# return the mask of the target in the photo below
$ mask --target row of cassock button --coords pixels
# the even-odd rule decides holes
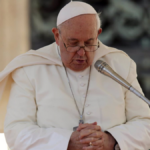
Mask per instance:
[[[83,87],[87,84],[84,83],[81,83],[80,86]],[[86,112],[87,115],[89,115],[93,112],[87,111],[89,112]],[[83,78],[84,76],[83,75],[79,75],[79,78]],[[83,97],[85,100],[86,95],[84,93]],[[90,104],[85,104],[85,107],[88,107],[89,105]]]

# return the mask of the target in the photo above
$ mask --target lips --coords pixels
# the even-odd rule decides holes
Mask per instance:
[[[73,59],[78,61],[79,60],[87,60],[84,58],[80,59]]]
[[[85,60],[83,59],[78,59],[74,61],[78,64],[84,64],[85,62]]]

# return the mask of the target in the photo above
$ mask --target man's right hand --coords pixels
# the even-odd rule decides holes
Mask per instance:
[[[88,146],[88,144],[82,144],[79,139],[80,133],[79,131],[74,131],[71,136],[70,139],[68,146],[68,149],[66,150],[83,150],[81,149],[85,146]]]
[[[113,150],[114,148],[115,143],[116,145],[116,141],[114,137],[108,132],[104,132],[102,131],[100,126],[96,124],[92,123],[94,124],[80,124],[78,128],[77,127],[77,132],[78,130],[80,134],[79,138],[81,143],[84,144],[90,144],[87,146],[83,147],[83,150]]]

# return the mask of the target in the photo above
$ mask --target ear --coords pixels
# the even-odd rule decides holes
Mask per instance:
[[[54,35],[55,40],[58,46],[59,44],[59,32],[57,28],[52,28],[52,31]]]
[[[101,27],[98,31],[98,35],[100,35],[102,33],[102,29]]]
[[[102,33],[102,29],[101,27],[98,31],[97,37],[98,39],[98,36]]]

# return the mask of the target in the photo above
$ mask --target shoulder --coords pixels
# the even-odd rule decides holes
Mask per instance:
[[[126,64],[126,66],[130,64],[132,62],[130,61],[134,61],[123,51],[112,47],[107,46],[100,42],[100,47],[96,53],[95,60],[99,59],[103,59],[105,61],[110,65],[112,65],[112,67],[121,64],[119,65],[123,64],[122,65]]]
[[[106,47],[112,51],[112,52],[109,53],[102,57],[102,58],[115,72],[119,73],[122,77],[127,78],[129,74],[131,71],[132,69],[135,75],[136,73],[136,64],[124,51],[114,48],[110,47]]]
[[[31,66],[27,66],[19,68],[14,71],[13,70],[12,76],[12,78],[15,82],[22,83],[24,84],[22,85],[29,84],[34,88],[41,83],[46,80],[47,80],[53,76],[57,74],[58,66],[52,65],[33,65]]]
[[[37,50],[31,50],[24,54],[17,57],[16,58],[10,67],[11,67],[12,65],[16,67],[14,69],[12,73],[13,74],[18,74],[24,71],[28,73],[26,74],[30,74],[36,72],[36,73],[43,69],[46,69],[48,65],[49,66],[52,66],[57,65],[61,66],[62,63],[61,62],[60,58],[58,57],[57,50],[56,51],[57,46],[55,42],[47,46],[41,48]]]

